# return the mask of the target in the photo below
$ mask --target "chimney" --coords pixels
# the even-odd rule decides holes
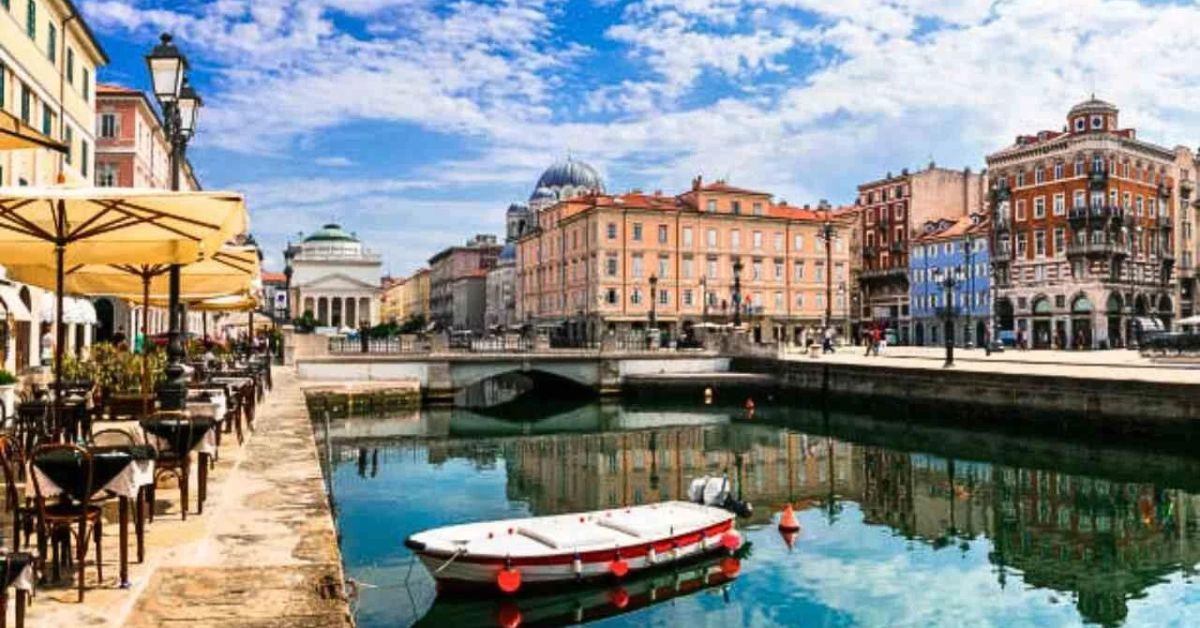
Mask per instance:
[[[699,190],[702,184],[702,175],[697,175],[692,182],[692,190],[695,191]]]

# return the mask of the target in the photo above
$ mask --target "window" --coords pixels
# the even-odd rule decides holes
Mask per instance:
[[[683,305],[689,307],[693,305],[693,293],[692,289],[684,289],[682,295]]]
[[[1042,230],[1034,231],[1035,249],[1035,257],[1044,257],[1046,254],[1046,233]]]
[[[636,254],[632,256],[632,276],[635,278],[640,278],[643,274],[643,258],[641,254]]]
[[[1016,210],[1015,221],[1023,221],[1026,219],[1025,204],[1025,200],[1016,200]]]
[[[1027,248],[1027,234],[1023,233],[1018,233],[1016,240],[1016,255],[1023,258],[1026,254]]]
[[[802,261],[797,261],[793,263],[793,281],[801,281],[804,279],[804,275],[805,263]]]
[[[35,0],[28,0],[27,3],[26,28],[29,37],[36,39],[36,29],[37,21],[36,16],[37,6]]]
[[[665,278],[669,276],[670,264],[670,258],[665,255],[660,255],[658,262],[658,276],[661,278]]]
[[[29,126],[31,115],[32,108],[32,94],[27,85],[23,84],[22,83],[20,115],[22,122]]]
[[[707,260],[707,279],[714,279],[719,277],[718,259],[714,257],[709,257]]]
[[[763,277],[763,264],[761,259],[756,259],[752,261],[752,279],[755,281],[761,281]]]
[[[784,310],[784,298],[782,292],[774,292],[774,307],[777,312]]]
[[[717,233],[716,229],[709,228],[706,233],[706,243],[708,248],[715,248],[717,245]]]
[[[6,79],[7,73],[4,65],[0,63],[0,107],[1,109],[6,102],[6,91],[7,86]]]
[[[778,280],[782,280],[784,277],[784,262],[780,259],[776,259],[774,262],[774,279]]]
[[[117,170],[114,164],[98,164],[97,169],[97,185],[101,187],[115,187],[117,184]]]
[[[795,298],[795,304],[797,308],[804,308],[804,293],[796,293]]]
[[[658,239],[658,243],[663,244],[667,243],[668,239],[668,227],[665,225],[659,225],[657,231]]]
[[[114,138],[117,134],[117,118],[115,114],[111,113],[105,113],[101,115],[100,133],[102,138]],[[610,225],[614,232],[611,237],[615,237],[615,225]]]
[[[835,271],[834,280],[839,282],[844,281],[845,277],[845,265],[841,262],[837,262],[835,265]]]
[[[735,200],[731,202],[731,207],[732,213],[737,214],[741,213],[740,208],[741,210],[740,201]]]
[[[730,232],[730,245],[733,250],[740,250],[740,230],[735,229]]]
[[[52,23],[48,23],[47,54],[48,57],[52,63],[56,63],[57,59],[57,27]]]
[[[608,276],[615,277],[618,272],[618,260],[616,255],[609,255],[606,259],[606,272]]]
[[[1065,195],[1062,193],[1057,193],[1053,199],[1053,214],[1056,216],[1061,216],[1065,214]]]
[[[755,201],[752,206],[752,211],[753,215],[758,216],[763,215],[763,206],[762,202]]]
[[[709,199],[706,204],[706,208],[709,213],[715,213],[717,210],[717,201],[714,199]]]
[[[691,247],[693,244],[693,231],[692,227],[684,227],[682,231],[682,238],[684,247]]]
[[[642,293],[640,288],[632,288],[630,300],[632,304],[637,305],[642,302]]]
[[[793,250],[798,251],[796,252],[803,250],[803,246],[804,240],[803,235],[799,234],[794,235]]]
[[[818,282],[824,281],[825,270],[823,262],[818,262],[815,266],[814,273],[815,277],[813,278]]]
[[[1086,203],[1086,195],[1085,191],[1081,190],[1075,190],[1073,198],[1073,207],[1077,208],[1081,208],[1085,207]]]
[[[683,258],[681,265],[682,278],[689,279],[693,276],[693,259],[689,256]]]
[[[606,292],[606,303],[610,305],[615,305],[618,300],[617,296],[617,292],[615,288],[608,288]]]
[[[47,104],[43,104],[42,131],[43,135],[50,136],[53,122],[53,113],[50,106]]]
[[[1053,176],[1055,180],[1063,179],[1064,174],[1064,164],[1061,162],[1056,162],[1054,166]]]
[[[1046,211],[1045,204],[1045,197],[1039,196],[1034,199],[1034,219],[1040,219],[1045,218]]]
[[[82,96],[85,101],[90,101],[90,74],[88,68],[82,68],[81,73],[81,88]]]
[[[1076,118],[1075,123],[1075,131],[1085,131],[1085,122],[1084,118],[1080,117],[1081,118]]]
[[[68,47],[66,51],[66,74],[67,80],[73,87],[75,78],[74,65],[74,52],[72,48]]]
[[[1065,231],[1062,227],[1054,229],[1054,240],[1053,244],[1054,250],[1054,256],[1061,257],[1065,254]]]
[[[783,238],[783,234],[779,232],[775,232],[773,238],[773,247],[776,252],[782,252],[784,239]]]
[[[762,231],[752,231],[752,248],[755,250],[761,250],[763,242]]]
[[[1044,176],[1045,172],[1044,168],[1039,165],[1034,171],[1034,178],[1036,184],[1040,184],[1044,183]]]
[[[606,227],[607,238],[611,240],[617,238],[617,227],[616,223],[608,223]]]
[[[1137,217],[1143,217],[1143,209],[1144,199],[1142,195],[1137,195],[1135,203],[1135,213]]]
[[[633,223],[633,230],[632,239],[635,241],[642,241],[642,223]]]
[[[1092,129],[1103,129],[1103,120],[1101,116],[1093,116],[1091,119],[1091,125]]]
[[[1082,159],[1077,159],[1074,163],[1074,176],[1084,176],[1084,163]]]
[[[1026,171],[1022,170],[1017,172],[1016,183],[1016,187],[1021,187],[1025,185],[1025,172]]]
[[[667,305],[670,303],[669,294],[669,290],[664,288],[658,290],[658,303],[661,305]]]
[[[1104,171],[1103,164],[1103,158],[1099,155],[1093,156],[1091,170],[1094,173],[1098,173]]]

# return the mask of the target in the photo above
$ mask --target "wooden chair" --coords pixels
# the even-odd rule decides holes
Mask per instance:
[[[29,400],[18,404],[15,426],[13,435],[17,441],[22,456],[21,463],[25,461],[25,454],[32,451],[39,445],[50,442],[53,436],[50,421],[50,403],[45,400]]]
[[[185,448],[183,442],[170,442],[170,439],[163,439],[155,436],[145,428],[148,423],[166,420],[186,422],[190,425],[193,419],[184,411],[159,411],[144,421],[142,425],[145,442],[157,445],[157,456],[155,460],[155,482],[148,487],[148,498],[151,505],[149,519],[153,523],[157,481],[161,475],[172,475],[177,479],[180,491],[182,520],[186,520],[189,508],[192,451]],[[192,426],[186,429],[197,429]]]
[[[47,498],[43,496],[41,484],[33,478],[38,516],[38,541],[39,555],[45,560],[48,541],[54,544],[54,572],[58,575],[59,563],[58,549],[60,541],[64,543],[64,557],[69,556],[72,541],[75,541],[75,567],[78,572],[78,599],[81,604],[84,600],[85,563],[89,538],[94,540],[96,551],[96,566],[98,579],[103,581],[102,534],[103,519],[100,507],[91,503],[94,469],[92,456],[87,450],[72,444],[58,443],[39,446],[31,455],[31,466],[35,469],[50,456],[59,452],[66,452],[84,479],[82,495],[73,498],[63,494],[47,504]]]
[[[0,434],[0,465],[5,483],[5,510],[11,514],[13,521],[11,551],[19,551],[22,546],[20,539],[21,531],[25,533],[25,546],[28,546],[33,531],[37,513],[33,501],[17,488],[18,470],[24,461],[24,454],[19,451],[19,444],[9,436]]]

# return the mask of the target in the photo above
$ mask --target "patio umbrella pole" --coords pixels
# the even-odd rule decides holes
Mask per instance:
[[[65,271],[64,267],[65,247],[62,243],[56,245],[55,251],[56,257],[56,329],[54,353],[54,361],[55,393],[52,405],[53,414],[56,425],[60,424],[59,409],[63,400],[62,393],[62,373],[63,345],[65,341],[65,326],[63,322],[64,312],[64,293]]]
[[[254,352],[254,311],[250,310],[248,313],[248,349],[247,354],[252,356]]]
[[[143,408],[143,417],[149,414],[151,383],[149,359],[150,343],[148,320],[149,296],[150,283],[151,277],[149,271],[144,270],[142,274],[143,291],[142,340],[142,373],[143,383],[142,388]]]

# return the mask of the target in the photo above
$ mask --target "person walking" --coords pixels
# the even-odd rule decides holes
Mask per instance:
[[[823,353],[827,354],[831,353],[835,353],[834,346],[834,332],[832,326],[826,328],[824,335],[823,348]]]

